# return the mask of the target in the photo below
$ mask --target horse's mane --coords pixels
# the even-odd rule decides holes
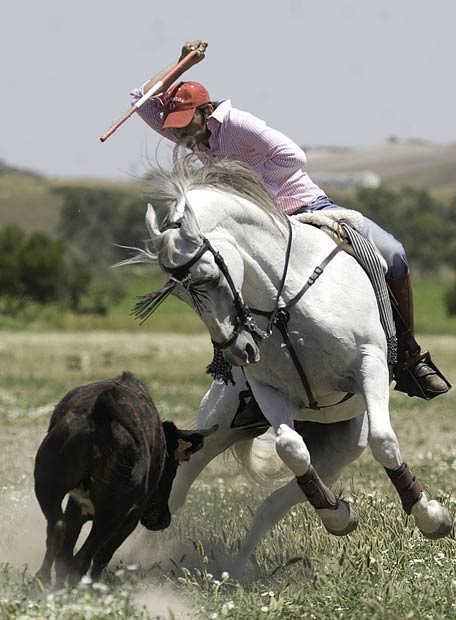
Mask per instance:
[[[272,195],[267,188],[260,176],[243,163],[209,155],[199,153],[197,157],[193,154],[182,155],[180,150],[176,149],[174,154],[172,167],[168,170],[158,169],[149,174],[149,182],[146,197],[151,203],[156,211],[159,221],[167,217],[176,204],[181,201],[189,190],[200,188],[208,188],[228,193],[246,199],[265,212],[271,217],[281,219],[285,218],[278,208]]]
[[[172,220],[175,209],[186,197],[186,193],[193,189],[204,188],[224,192],[247,200],[274,220],[285,221],[285,216],[278,208],[272,195],[267,188],[260,176],[242,162],[231,160],[216,156],[197,153],[183,154],[182,147],[176,146],[173,155],[173,162],[170,169],[158,168],[153,170],[147,177],[148,184],[145,196],[151,203],[156,213],[160,226]],[[133,256],[114,265],[115,267],[141,263],[153,263],[157,261],[157,255],[154,249],[147,242],[145,249],[123,246],[118,246],[137,252]],[[173,237],[169,236],[161,250],[171,256],[173,252]]]

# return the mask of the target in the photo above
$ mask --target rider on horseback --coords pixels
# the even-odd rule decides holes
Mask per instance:
[[[344,208],[335,204],[304,170],[306,157],[302,149],[280,132],[268,127],[265,122],[246,112],[233,108],[229,99],[218,102],[212,101],[206,88],[197,82],[180,82],[174,85],[164,79],[163,92],[150,98],[137,112],[149,126],[172,141],[185,146],[198,153],[219,155],[244,162],[253,168],[273,194],[280,210],[289,215],[320,210]],[[395,315],[398,335],[398,360],[395,376],[398,383],[397,388],[410,394],[430,398],[447,392],[450,387],[432,363],[428,353],[422,354],[414,338],[412,291],[406,254],[402,244],[391,235],[368,218],[364,218],[362,234],[376,247],[387,263],[386,279],[393,297],[397,304],[399,316]],[[180,61],[192,50],[196,50],[192,65],[200,62],[205,56],[206,42],[194,41],[183,45]],[[134,104],[158,81],[162,79],[178,62],[165,69],[148,81],[143,87],[132,91]]]

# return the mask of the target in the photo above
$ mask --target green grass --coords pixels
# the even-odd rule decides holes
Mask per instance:
[[[413,282],[415,315],[415,329],[417,334],[423,333],[432,334],[456,334],[456,315],[450,316],[447,313],[444,301],[445,295],[448,290],[456,285],[454,281],[443,280],[427,278],[428,279],[420,279],[416,278]]]
[[[346,499],[352,499],[360,515],[360,527],[346,539],[329,536],[312,510],[304,505],[295,506],[260,544],[247,568],[246,578],[240,585],[225,574],[244,537],[256,506],[278,483],[263,487],[245,481],[234,467],[218,460],[208,467],[195,485],[184,508],[174,518],[170,529],[159,533],[136,532],[112,562],[101,586],[86,581],[78,588],[53,593],[43,592],[32,577],[44,553],[45,523],[33,498],[32,477],[34,454],[44,434],[52,406],[70,387],[98,378],[111,376],[126,368],[135,371],[149,385],[163,418],[170,418],[186,427],[210,381],[203,371],[211,352],[206,335],[182,336],[167,334],[113,332],[109,333],[5,332],[0,340],[0,564],[0,620],[48,619],[53,620],[142,620],[183,618],[250,620],[267,619],[351,620],[456,619],[456,543],[454,535],[439,541],[425,540],[402,510],[389,480],[368,451],[345,471],[334,489]],[[456,514],[456,454],[454,446],[456,395],[454,391],[429,403],[392,392],[392,422],[402,447],[403,455],[429,493]],[[456,336],[426,336],[424,344],[431,349],[451,379],[456,375]],[[132,564],[140,563],[139,570],[125,570]]]
[[[142,326],[131,314],[132,308],[138,297],[161,287],[165,281],[163,275],[154,267],[149,268],[139,267],[120,270],[118,274],[125,288],[124,296],[118,303],[110,308],[107,315],[80,314],[76,315],[57,306],[42,306],[30,303],[15,317],[0,314],[0,329],[41,331],[42,330],[85,331],[102,330],[109,331],[158,332],[196,334],[205,332],[205,327],[195,312],[182,302],[170,295],[148,320]],[[418,337],[423,334],[456,334],[456,315],[450,317],[446,311],[444,300],[446,291],[454,285],[450,280],[416,278],[413,283],[415,315],[415,329]]]

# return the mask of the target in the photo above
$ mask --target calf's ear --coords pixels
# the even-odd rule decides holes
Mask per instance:
[[[203,447],[204,443],[204,438],[212,434],[218,429],[218,425],[211,427],[213,428],[192,431],[177,429],[177,435],[178,445],[174,452],[175,461],[188,461],[191,455],[195,453]]]

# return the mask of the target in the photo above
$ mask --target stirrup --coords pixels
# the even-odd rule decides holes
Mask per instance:
[[[239,393],[239,405],[235,415],[231,423],[231,428],[254,429],[264,429],[263,432],[267,430],[270,424],[263,414],[250,389],[246,389]]]
[[[423,362],[435,371],[436,375],[442,379],[447,386],[449,391],[452,386],[441,372],[432,361],[429,352],[419,353],[419,359],[415,357],[407,363],[402,365],[398,365],[395,371],[395,379],[396,383],[394,390],[406,393],[411,397],[416,396],[426,400],[430,400],[446,392],[439,393],[431,392],[424,390],[419,382],[412,369],[412,363],[413,367],[417,362]]]

